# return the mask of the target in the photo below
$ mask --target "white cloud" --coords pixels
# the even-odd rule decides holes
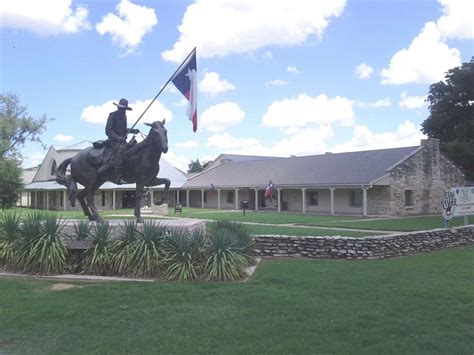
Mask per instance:
[[[301,127],[310,124],[316,124],[323,125],[337,123],[343,126],[349,126],[353,124],[354,120],[354,113],[352,108],[353,102],[345,97],[339,97],[329,98],[323,94],[316,97],[312,97],[305,94],[300,94],[299,96],[289,99],[284,99],[280,101],[274,101],[268,108],[262,119],[263,126],[278,127]]]
[[[381,70],[382,84],[393,84],[397,85],[411,83],[430,84],[442,80],[446,71],[461,64],[460,53],[458,49],[454,48],[449,48],[444,42],[435,22],[428,22],[414,39],[408,48],[400,50],[392,57],[388,68]]]
[[[183,107],[188,105],[188,100],[183,96],[177,101],[173,102],[173,106],[179,107]]]
[[[399,106],[402,108],[407,109],[416,109],[423,108],[427,107],[427,101],[426,103],[427,95],[423,96],[408,96],[404,91],[400,96]]]
[[[391,102],[390,100],[387,96],[386,98],[377,100],[372,102],[357,101],[353,101],[353,104],[358,107],[365,109],[370,108],[386,108],[391,107]]]
[[[365,63],[361,63],[356,67],[355,72],[356,76],[360,79],[369,79],[373,72],[373,68]]]
[[[102,21],[96,25],[97,32],[101,35],[110,34],[113,42],[124,50],[124,56],[134,52],[140,44],[144,35],[151,31],[158,22],[154,9],[143,6],[137,5],[127,0],[122,0],[116,7],[117,15],[109,13],[103,17]]]
[[[0,27],[4,27],[16,29],[24,29],[42,35],[48,35],[74,33],[84,30],[90,29],[90,23],[87,21],[88,9],[80,4],[74,10],[71,6],[72,0],[45,0],[39,1],[17,0],[3,0],[0,7]]]
[[[187,172],[189,167],[188,166],[189,163],[191,159],[188,157],[184,155],[179,155],[175,153],[172,151],[168,151],[164,157],[171,165],[179,169],[184,172]]]
[[[426,138],[415,125],[411,121],[406,121],[400,124],[395,132],[391,132],[373,133],[367,126],[359,125],[354,127],[353,137],[347,142],[332,147],[331,152],[345,152],[391,148],[409,146],[415,146],[420,144],[420,140]]]
[[[199,145],[196,141],[192,140],[188,140],[190,141],[179,142],[174,145],[179,148],[194,148],[199,147]]]
[[[439,30],[442,35],[447,38],[466,39],[470,39],[474,38],[474,22],[473,18],[474,14],[474,2],[471,0],[437,0],[442,5],[443,15],[438,19],[437,24]]]
[[[22,167],[25,168],[34,167],[40,165],[44,159],[46,155],[46,151],[42,150],[44,151],[31,151],[25,154],[23,154]]]
[[[55,141],[64,142],[69,142],[75,139],[74,138],[74,137],[69,135],[57,134],[54,138]]]
[[[288,84],[288,82],[283,80],[277,79],[273,80],[272,80],[265,83],[266,86],[276,86],[274,87],[284,86]]]
[[[221,79],[218,73],[214,72],[207,72],[204,77],[199,84],[200,91],[207,93],[211,95],[215,95],[229,91],[235,89],[235,86],[225,79]]]
[[[296,74],[300,74],[302,72],[295,66],[287,66],[286,71],[287,69],[287,72]]]
[[[235,103],[227,101],[223,103],[211,106],[204,111],[201,116],[201,122],[202,128],[213,132],[217,132],[225,130],[229,127],[241,122],[245,116],[245,112],[241,110],[239,106]]]
[[[81,115],[81,119],[89,123],[101,124],[105,125],[109,114],[118,108],[113,103],[118,101],[114,100],[110,100],[101,105],[96,106],[92,105],[84,108]],[[140,121],[141,123],[148,122],[148,123],[165,118],[168,123],[172,121],[173,115],[171,111],[166,108],[161,102],[155,101]],[[131,126],[149,105],[152,99],[149,100],[130,102],[129,106],[133,108],[133,111],[127,111],[128,124]]]
[[[236,138],[225,132],[221,134],[215,134],[209,137],[207,145],[209,147],[227,151],[232,150],[247,149],[253,147],[259,146],[260,142],[254,138]]]
[[[172,50],[163,51],[162,56],[165,60],[180,62],[195,45],[199,48],[199,55],[208,58],[216,56],[224,56],[231,53],[248,53],[267,46],[288,46],[301,45],[314,36],[321,38],[332,17],[336,17],[341,14],[345,6],[346,0],[321,1],[307,0],[298,0],[291,2],[283,0],[264,1],[244,0],[228,0],[224,1],[204,0],[198,0],[188,6],[178,29],[180,33],[178,41],[174,44]]]

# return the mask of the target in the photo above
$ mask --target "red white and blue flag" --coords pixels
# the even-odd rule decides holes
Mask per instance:
[[[268,199],[272,197],[274,190],[274,186],[271,180],[270,180],[268,184],[264,195],[265,199]]]
[[[188,101],[188,105],[187,112],[188,118],[193,124],[193,131],[196,132],[197,128],[197,76],[196,53],[196,49],[194,49],[187,60],[182,66],[180,70],[175,74],[172,80],[173,83],[180,92],[185,96]]]

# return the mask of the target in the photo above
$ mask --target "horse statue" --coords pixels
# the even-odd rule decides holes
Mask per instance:
[[[168,178],[158,178],[159,166],[159,161],[162,153],[167,153],[168,147],[167,131],[164,126],[165,120],[145,124],[151,128],[147,137],[141,142],[129,147],[125,154],[125,172],[122,178],[128,183],[136,183],[136,197],[134,213],[138,223],[144,222],[140,213],[141,199],[145,187],[150,187],[165,184],[164,193],[158,204],[164,203],[167,199],[170,182]],[[113,169],[104,175],[99,177],[98,170],[105,162],[103,158],[98,161],[92,160],[99,155],[96,147],[92,146],[80,152],[73,157],[62,162],[56,170],[56,181],[67,188],[70,203],[74,208],[76,197],[80,204],[84,213],[90,221],[103,222],[95,205],[94,194],[101,185],[107,181],[113,181]],[[71,174],[66,176],[66,169],[70,165]],[[85,187],[78,192],[77,183]]]

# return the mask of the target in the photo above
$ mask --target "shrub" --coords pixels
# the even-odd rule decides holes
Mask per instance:
[[[163,276],[170,280],[187,281],[197,279],[202,272],[203,267],[204,239],[204,235],[200,232],[190,233],[185,230],[178,230],[171,233],[164,243],[165,260],[164,261],[165,269]]]
[[[14,212],[6,212],[1,215],[0,220],[0,267],[9,266],[13,264],[17,261],[17,249],[20,237],[19,228],[20,217]]]
[[[110,274],[112,268],[113,256],[111,251],[109,238],[111,233],[111,228],[108,222],[104,222],[96,225],[91,234],[92,234],[93,240],[90,246],[84,253],[84,259],[82,265],[84,273],[88,273],[102,275]]]
[[[111,247],[113,255],[113,260],[112,264],[113,271],[119,274],[123,274],[128,272],[130,270],[133,258],[135,244],[134,244],[137,240],[138,234],[136,222],[133,220],[126,220],[122,226],[121,224],[121,232],[120,239],[113,242]]]
[[[64,223],[62,219],[57,217],[53,214],[46,215],[40,223],[39,234],[33,234],[29,235],[29,239],[24,242],[23,254],[20,258],[26,271],[44,274],[62,273],[66,265],[67,250],[61,240],[62,230],[64,227]],[[31,233],[37,227],[38,219],[31,221]]]
[[[138,238],[132,245],[133,248],[129,271],[133,276],[155,276],[159,274],[159,268],[163,254],[160,250],[163,241],[167,234],[167,228],[153,220],[146,220],[143,225],[143,230],[138,233]]]
[[[224,281],[241,279],[245,274],[245,270],[249,265],[250,256],[243,253],[247,245],[243,237],[237,237],[236,228],[229,227],[229,223],[216,223],[211,225],[208,238],[208,255],[205,267],[205,272],[207,280],[220,280]]]
[[[91,231],[92,227],[88,222],[88,221],[82,220],[78,221],[80,222],[74,223],[74,227],[75,239],[79,241],[88,239],[90,236]]]

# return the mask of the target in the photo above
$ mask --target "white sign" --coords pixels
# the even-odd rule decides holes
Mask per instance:
[[[445,220],[450,220],[452,217],[474,215],[474,187],[455,187],[445,192],[443,197],[441,200],[441,208],[443,216]]]

